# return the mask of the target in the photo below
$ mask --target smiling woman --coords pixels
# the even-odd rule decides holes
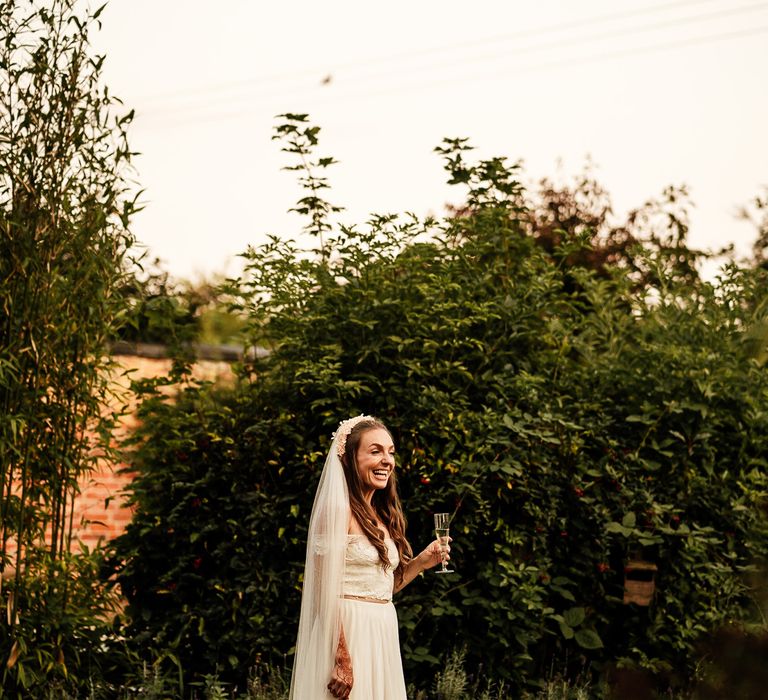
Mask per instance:
[[[363,496],[369,505],[376,489],[383,489],[387,487],[390,476],[393,472],[395,463],[395,448],[389,433],[384,427],[377,427],[367,431],[360,436],[359,445],[359,456],[357,460],[357,473],[364,491]]]
[[[396,611],[392,603],[392,594],[410,583],[418,573],[441,562],[443,556],[436,540],[415,557],[405,535],[406,522],[397,491],[395,467],[395,448],[391,434],[379,419],[362,415],[342,422],[334,435],[319,484],[310,521],[300,619],[290,697],[294,700],[312,700],[331,697],[364,700],[405,700],[406,692],[399,647]]]

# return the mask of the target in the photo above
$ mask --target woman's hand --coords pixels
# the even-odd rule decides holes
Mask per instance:
[[[347,647],[343,631],[342,629],[331,679],[327,686],[328,689],[334,698],[348,699],[351,691],[354,680],[351,659]]]
[[[340,663],[338,658],[334,667],[331,680],[327,687],[334,698],[348,699],[353,685],[353,674],[351,664],[347,659],[347,663]]]
[[[421,565],[424,570],[431,568],[441,563],[450,561],[450,544],[444,550],[441,548],[439,540],[436,539],[425,548],[418,556]],[[452,541],[451,537],[448,542]]]
[[[441,549],[439,541],[435,540],[409,562],[405,567],[402,573],[402,578],[395,577],[395,586],[394,591],[397,592],[401,590],[411,582],[422,572],[439,564],[443,561],[449,562],[450,546],[446,547],[445,551]]]

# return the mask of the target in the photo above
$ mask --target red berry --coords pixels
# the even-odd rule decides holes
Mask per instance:
[[[429,477],[425,476],[422,476],[420,480],[420,483],[425,486],[430,484],[431,481]]]

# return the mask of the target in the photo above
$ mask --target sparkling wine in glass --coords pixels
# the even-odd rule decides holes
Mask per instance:
[[[440,574],[453,573],[454,569],[448,569],[446,565],[445,554],[447,551],[449,540],[449,528],[451,516],[449,513],[438,513],[434,515],[435,532],[441,548],[443,552],[443,559],[440,567],[435,573]]]

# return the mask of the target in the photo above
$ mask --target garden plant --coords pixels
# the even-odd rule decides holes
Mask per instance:
[[[765,196],[750,211],[759,227],[754,260],[740,263],[726,257],[715,279],[701,277],[701,262],[714,255],[688,245],[687,191],[673,186],[617,222],[608,196],[588,171],[573,184],[550,181],[524,188],[522,168],[502,158],[475,159],[466,139],[446,139],[436,150],[459,193],[443,218],[384,213],[352,226],[328,195],[332,158],[317,156],[319,131],[303,114],[281,115],[275,134],[303,188],[295,209],[307,224],[296,239],[273,237],[245,252],[243,274],[219,286],[177,293],[165,275],[135,270],[129,222],[138,207],[126,132],[132,117],[100,82],[104,57],[89,52],[88,33],[98,28],[101,9],[85,10],[74,0],[0,1],[0,616],[0,698],[220,698],[272,700],[286,698],[297,622],[307,525],[323,457],[339,420],[362,412],[377,415],[391,427],[398,450],[397,476],[414,544],[430,541],[433,512],[452,512],[454,576],[424,576],[397,597],[403,657],[412,698],[599,698],[630,682],[662,697],[724,697],[765,687],[760,664],[766,645],[764,569],[768,539],[765,511],[768,463],[768,321]],[[76,545],[72,503],[98,460],[125,461],[135,477],[129,489],[133,523],[103,551]],[[167,339],[179,354],[169,376],[134,383],[141,425],[124,445],[115,446],[113,430],[122,403],[114,397],[110,341]],[[194,336],[247,342],[233,382],[195,382],[190,371]],[[625,579],[637,561],[655,567],[654,588],[643,605],[625,601]]]
[[[296,156],[304,195],[295,209],[308,221],[300,241],[275,238],[245,253],[245,273],[226,287],[246,325],[250,345],[265,350],[240,364],[232,386],[186,381],[172,403],[154,384],[145,388],[141,427],[130,448],[134,521],[113,546],[112,561],[127,601],[127,634],[145,655],[178,676],[180,694],[209,672],[228,688],[243,688],[253,664],[290,669],[309,511],[328,441],[340,419],[363,412],[378,415],[391,427],[398,447],[398,477],[413,542],[428,541],[433,511],[452,511],[454,577],[423,577],[397,598],[406,675],[416,688],[428,690],[446,657],[462,648],[473,688],[484,680],[516,697],[544,686],[547,678],[580,679],[592,688],[622,670],[647,672],[658,690],[690,688],[702,673],[701,638],[724,626],[761,625],[754,578],[768,543],[765,518],[768,379],[764,368],[765,270],[729,261],[713,281],[696,272],[702,254],[688,247],[684,189],[671,189],[612,226],[604,193],[587,177],[571,189],[547,183],[536,193],[522,187],[520,169],[501,158],[473,161],[465,139],[446,140],[438,149],[452,183],[464,188],[460,203],[442,220],[385,214],[358,226],[341,226],[339,210],[326,199],[328,158],[316,157],[319,130],[302,115],[284,115],[275,132],[285,151]],[[650,605],[624,604],[625,567],[637,559],[658,567]]]
[[[98,24],[100,11],[82,12],[67,0],[19,3],[2,0],[0,7],[0,599],[0,684],[2,697],[39,697],[55,688],[85,689],[88,679],[107,677],[113,660],[102,652],[122,643],[110,628],[117,598],[100,577],[100,555],[78,548],[72,540],[73,504],[79,485],[99,459],[116,459],[109,433],[118,404],[113,400],[107,342],[120,322],[125,304],[116,291],[125,284],[132,238],[126,227],[136,204],[131,189],[126,128],[131,115],[115,116],[122,111],[99,81],[103,57],[90,55],[87,34]]]

